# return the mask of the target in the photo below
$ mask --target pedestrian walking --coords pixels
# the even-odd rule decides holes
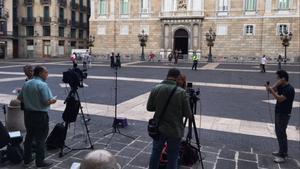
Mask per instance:
[[[119,68],[121,68],[121,58],[119,52],[116,56],[116,66]]]
[[[113,68],[114,68],[115,64],[115,58],[114,53],[113,51],[110,57],[110,67]]]
[[[177,87],[176,83],[180,75],[180,71],[175,68],[171,68],[168,72],[166,80],[155,86],[152,90],[148,99],[147,106],[147,111],[155,111],[154,118],[159,120],[159,131],[160,135],[158,139],[153,139],[152,153],[150,158],[149,169],[159,169],[160,156],[165,142],[167,142],[168,148],[168,153],[167,157],[168,161],[167,166],[168,169],[177,169],[181,138],[182,138],[184,134],[184,130],[183,117],[193,118],[191,112],[187,94],[185,90],[181,87]],[[167,104],[167,100],[169,100],[169,104]]]
[[[169,53],[168,58],[169,63],[173,62],[172,61],[173,55],[173,51]]]
[[[177,64],[178,63],[179,53],[180,53],[176,48],[174,58],[174,64]]]
[[[194,69],[197,70],[197,67],[199,58],[197,54],[195,53],[197,52],[193,52],[192,59],[193,63],[192,68],[193,71]]]
[[[264,73],[266,72],[265,67],[265,66],[267,62],[266,56],[264,54],[261,59],[260,68],[261,66],[261,72]]]
[[[28,165],[34,160],[32,156],[32,141],[35,140],[36,144],[35,157],[35,161],[36,167],[48,167],[52,165],[52,163],[45,161],[45,141],[48,134],[49,128],[49,121],[48,112],[51,104],[55,104],[56,100],[46,82],[48,75],[48,71],[46,67],[41,66],[37,66],[34,68],[33,79],[25,82],[19,95],[18,94],[18,99],[24,102],[24,109],[26,110],[24,116],[26,131],[26,135],[24,145],[24,164]]]
[[[26,81],[27,81],[31,79],[32,79],[33,75],[33,67],[30,65],[26,65],[23,67],[23,71],[26,76],[25,82]]]
[[[148,59],[149,57],[148,62],[153,61],[154,61],[155,55],[152,51],[151,51],[148,57]]]
[[[88,49],[86,52],[82,54],[83,60],[82,59],[83,65],[83,69],[86,70],[89,68],[87,67],[89,54]]]
[[[276,72],[277,76],[277,82],[272,86],[271,87],[268,83],[266,86],[267,91],[271,93],[276,100],[277,101],[275,107],[275,131],[277,138],[277,139],[279,146],[279,152],[275,152],[271,153],[275,156],[274,161],[274,162],[279,163],[285,162],[285,159],[288,155],[288,144],[287,135],[286,131],[290,117],[291,117],[292,107],[295,95],[295,90],[291,84],[289,84],[289,77],[288,73],[284,70],[280,70]]]
[[[70,55],[70,59],[74,65],[76,62],[77,57],[75,52],[74,52]]]
[[[282,56],[280,54],[277,59],[278,65],[278,70],[281,70],[282,69],[281,64],[283,60]]]

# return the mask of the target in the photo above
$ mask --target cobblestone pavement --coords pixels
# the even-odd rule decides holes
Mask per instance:
[[[118,115],[128,117],[128,127],[120,129],[122,133],[133,136],[134,140],[115,133],[108,145],[111,135],[103,136],[112,130],[113,112],[112,93],[114,73],[108,66],[108,62],[104,61],[95,62],[89,73],[89,78],[85,81],[89,86],[85,94],[85,100],[89,106],[91,120],[88,126],[94,149],[106,149],[115,155],[122,168],[131,169],[140,169],[147,168],[151,151],[152,141],[146,132],[147,120],[151,115],[145,111],[144,99],[153,85],[163,79],[169,67],[179,67],[196,85],[201,86],[203,100],[202,119],[207,120],[203,122],[199,114],[196,115],[202,125],[198,132],[200,134],[201,150],[205,169],[300,169],[300,147],[298,134],[289,135],[290,156],[284,164],[277,164],[273,162],[273,157],[270,153],[278,147],[276,140],[268,127],[272,122],[267,113],[263,113],[267,108],[267,104],[263,102],[266,98],[261,85],[267,79],[273,79],[277,64],[270,65],[267,74],[258,73],[258,67],[254,64],[213,64],[199,63],[200,71],[191,71],[189,63],[180,63],[176,65],[165,63],[153,63],[143,62],[125,63],[119,73],[120,77],[119,86],[120,84]],[[11,94],[11,88],[22,85],[24,79],[21,67],[29,61],[15,63],[11,61],[6,63],[0,62],[0,104],[7,104],[15,96]],[[50,112],[50,132],[56,123],[62,122],[61,115],[63,108],[63,103],[66,93],[60,85],[61,81],[60,73],[68,68],[69,62],[46,63],[50,73],[49,85],[58,96],[59,102]],[[73,150],[60,159],[58,150],[47,152],[47,159],[54,162],[53,169],[68,169],[73,162],[80,162],[85,155],[92,150]],[[86,134],[79,115],[76,123],[71,124],[65,144],[75,149],[89,146],[86,142]],[[299,81],[300,67],[288,64],[287,69],[292,72],[291,81],[297,89],[296,99],[299,103]],[[290,122],[292,132],[300,131],[295,127],[299,126],[299,107],[295,107],[293,117]],[[7,162],[0,165],[0,169],[18,169],[24,168],[22,164],[16,165]],[[231,130],[227,125],[233,126],[237,123],[241,126],[248,127],[244,132]],[[184,168],[201,168],[199,163],[191,167],[181,167]],[[0,120],[4,121],[4,114],[0,112]],[[267,132],[263,132],[262,128],[267,126]],[[229,100],[221,96],[230,95]],[[241,104],[231,104],[239,101]],[[216,123],[210,123],[215,119]],[[33,165],[27,168],[35,168]],[[34,61],[32,63],[40,64]]]
[[[145,132],[146,130],[146,122],[128,120],[129,126],[120,129],[121,133],[134,137],[134,140],[121,135],[116,134],[112,137],[111,142],[108,142],[112,135],[103,136],[111,131],[112,131],[111,124],[113,120],[112,118],[97,116],[90,116],[92,120],[90,122],[88,126],[90,130],[90,136],[95,150],[96,149],[105,149],[113,153],[116,157],[120,165],[125,169],[138,169],[147,168],[151,151],[152,142]],[[270,155],[254,153],[252,147],[244,148],[241,150],[234,148],[234,145],[226,145],[210,143],[202,143],[201,148],[201,152],[205,169],[299,169],[299,161],[292,158],[288,158],[286,163],[280,164],[273,163],[273,157]],[[68,152],[69,150],[65,149],[66,154],[61,159],[59,156],[59,150],[47,151],[47,159],[55,164],[51,168],[53,169],[69,169],[73,162],[80,162],[87,153],[92,150],[76,150]],[[68,137],[65,144],[74,149],[89,147],[84,126],[80,117],[79,117],[76,123],[72,123],[68,131]],[[0,165],[1,169],[18,169],[24,168],[23,164],[15,165],[8,162]],[[180,168],[202,168],[199,162],[192,167],[183,166]],[[51,128],[53,128],[57,121],[50,121]],[[27,168],[35,168],[34,164]],[[200,143],[202,139],[200,136]],[[57,115],[61,113],[56,113]]]

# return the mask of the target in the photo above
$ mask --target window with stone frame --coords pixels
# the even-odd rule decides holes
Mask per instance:
[[[245,28],[244,33],[246,35],[254,35],[255,33],[255,29],[254,25],[245,25],[244,30]]]
[[[64,37],[64,29],[65,31],[64,27],[59,27],[59,37]]]
[[[34,36],[34,26],[26,26],[26,36]]]
[[[191,6],[192,4],[192,11],[201,11],[201,6],[202,0],[191,0],[192,2]]]
[[[256,11],[257,9],[257,0],[245,0],[245,11]]]
[[[107,8],[107,0],[100,0],[99,5],[99,15],[104,16],[102,15],[107,15],[107,11],[108,13]]]
[[[282,33],[290,31],[289,30],[289,28],[287,24],[279,24],[277,30],[279,31],[277,32],[278,34],[279,35]]]
[[[164,0],[163,7],[164,5],[163,9],[164,7],[164,11],[168,12],[169,11],[173,11],[174,9],[173,10],[174,4],[174,0]]]
[[[128,15],[129,13],[129,0],[121,0],[121,15]]]
[[[278,0],[278,8],[281,9],[289,9],[290,7],[291,0]]]
[[[51,30],[50,26],[43,26],[43,36],[51,36]]]
[[[228,11],[228,0],[219,0],[218,7],[218,11]]]
[[[150,0],[141,0],[141,13],[149,13],[150,11]]]

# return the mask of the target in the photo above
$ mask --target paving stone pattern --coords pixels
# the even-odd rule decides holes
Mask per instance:
[[[90,133],[90,137],[94,147],[94,149],[106,149],[116,156],[118,163],[125,169],[146,169],[148,166],[152,145],[152,141],[145,131],[147,126],[146,122],[128,120],[129,126],[123,129],[120,129],[121,133],[128,135],[135,139],[132,139],[119,134],[109,135],[103,136],[112,130],[111,126],[113,119],[111,118],[96,116],[91,116],[91,121],[88,126]],[[279,165],[274,163],[272,155],[266,155],[254,153],[252,147],[240,149],[233,145],[222,145],[215,143],[210,143],[210,145],[201,145],[201,155],[203,159],[203,164],[205,169],[299,169],[299,165],[295,159],[288,159],[287,163]],[[73,162],[81,162],[86,154],[91,151],[90,149],[84,150],[76,150],[68,152],[68,149],[64,149],[65,153],[63,157],[59,157],[59,150],[47,151],[47,159],[55,164],[50,168],[55,169],[69,169]],[[79,117],[77,122],[71,125],[69,129],[66,141],[66,145],[75,149],[89,147],[87,140],[85,129]],[[23,164],[16,165],[6,162],[0,165],[0,169],[15,169],[24,168]],[[199,162],[192,166],[182,166],[181,169],[202,168]],[[51,121],[50,126],[51,130],[55,125],[57,121]],[[35,168],[34,163],[28,168]]]

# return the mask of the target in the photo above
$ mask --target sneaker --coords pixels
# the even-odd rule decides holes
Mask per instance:
[[[275,157],[273,161],[276,163],[284,163],[285,162],[285,158],[281,157]]]
[[[36,164],[36,167],[40,168],[41,167],[48,167],[52,165],[53,163],[45,161],[39,164]]]
[[[288,154],[284,154],[277,152],[272,152],[272,155],[278,157],[283,157],[283,158],[288,156]]]
[[[27,161],[28,160],[24,160],[24,166],[28,166],[35,160],[33,158],[29,160]]]

